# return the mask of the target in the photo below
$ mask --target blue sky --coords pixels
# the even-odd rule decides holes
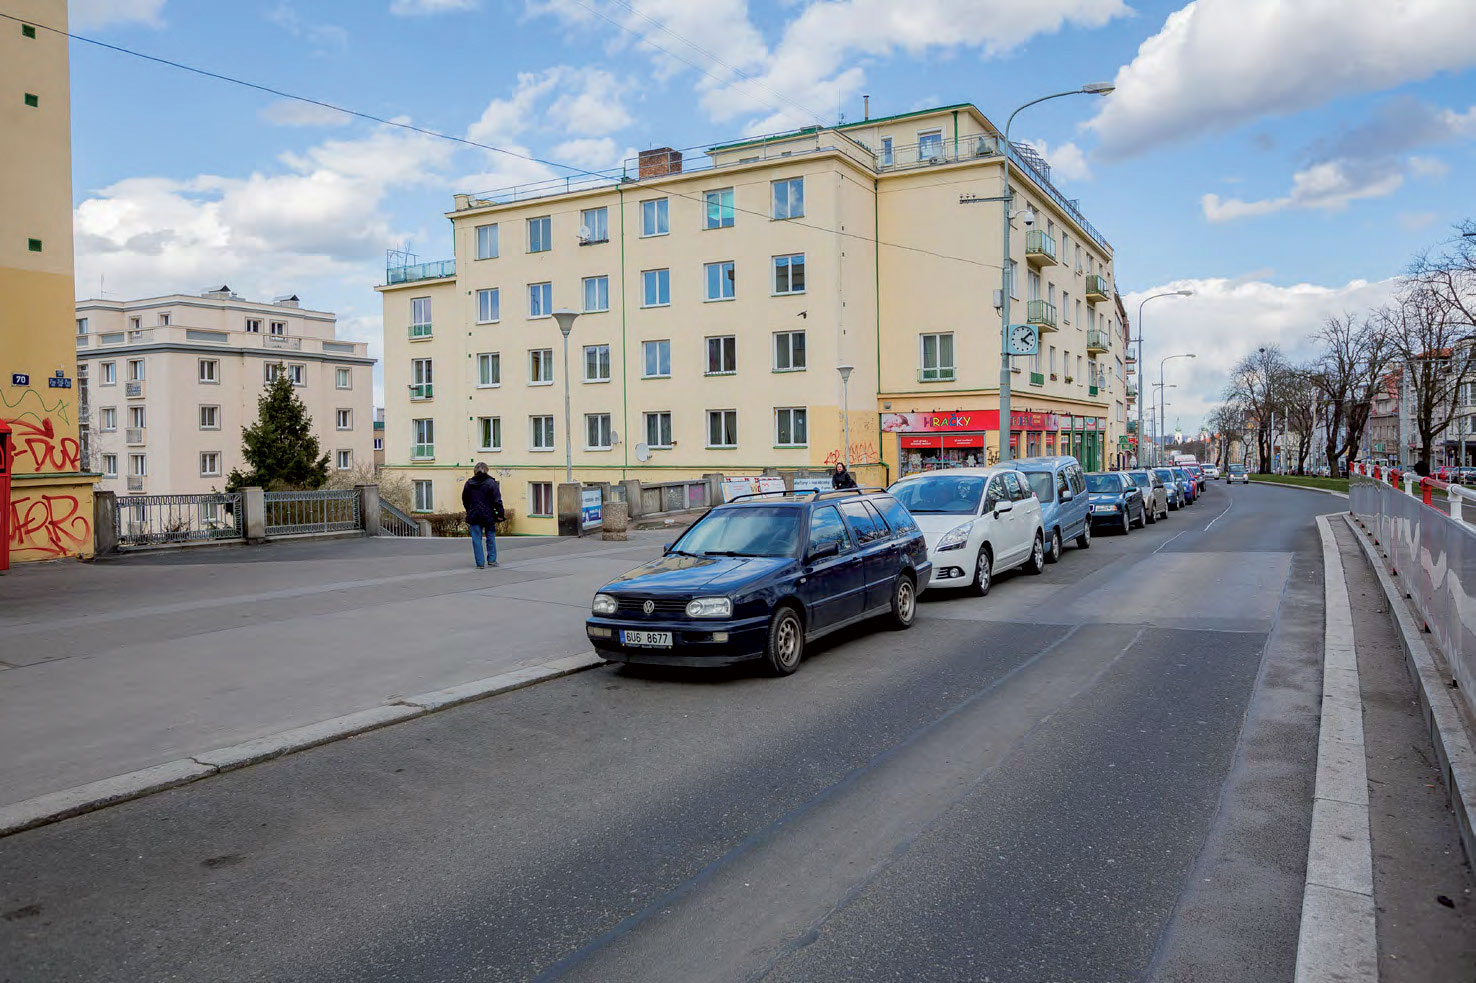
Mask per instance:
[[[1112,97],[1062,99],[1023,112],[1013,135],[1043,145],[1059,183],[1115,245],[1118,282],[1131,309],[1149,292],[1187,286],[1195,297],[1157,301],[1147,309],[1145,362],[1186,350],[1199,358],[1171,363],[1169,420],[1190,429],[1216,400],[1229,364],[1256,344],[1281,343],[1295,354],[1323,316],[1384,302],[1411,255],[1448,237],[1453,223],[1476,216],[1476,3],[1471,0],[1199,0],[1193,3],[1101,0],[298,0],[72,0],[72,29],[79,34],[370,113],[597,170],[648,146],[688,147],[861,113],[861,93],[870,93],[873,116],[951,102],[973,102],[1000,124],[1016,104],[1098,79],[1118,82]],[[72,80],[78,295],[139,296],[225,283],[252,298],[296,291],[307,305],[339,312],[342,332],[378,344],[384,248],[409,243],[423,260],[449,257],[449,195],[568,173],[348,118],[73,41]]]

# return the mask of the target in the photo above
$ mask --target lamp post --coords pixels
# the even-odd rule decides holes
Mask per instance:
[[[572,453],[571,436],[570,383],[568,355],[569,336],[578,313],[568,309],[560,309],[552,312],[563,338],[564,417],[566,461],[566,484],[572,483]]]
[[[1168,356],[1161,360],[1160,365],[1160,390],[1159,397],[1162,402],[1163,394],[1164,367],[1167,361],[1179,358],[1194,358],[1197,356],[1192,353],[1182,353]],[[1166,422],[1162,412],[1160,414],[1160,421],[1165,424],[1166,430]],[[1159,452],[1161,461],[1162,448],[1160,447]],[[1165,404],[1161,402],[1160,407],[1161,411]]]
[[[1014,110],[1008,118],[1000,151],[1003,158],[1003,191],[1001,198],[1003,213],[1001,277],[1001,361],[999,423],[1000,427],[999,460],[1004,463],[1010,460],[1011,408],[1011,367],[1009,351],[1011,269],[1010,234],[1012,196],[1009,174],[1011,150],[1009,135],[1014,118],[1021,111],[1044,101],[1080,94],[1107,96],[1116,88],[1110,83],[1098,82],[1085,85],[1078,89],[1044,96],[1028,102]]]
[[[848,383],[849,378],[854,369],[854,365],[842,364],[835,367],[841,378],[843,389],[844,450],[843,458],[846,470],[849,474],[851,468],[849,429],[849,416]]]
[[[1153,442],[1156,466],[1161,464],[1161,452],[1163,431],[1166,427],[1162,411],[1150,410],[1150,418],[1153,422]],[[1177,388],[1177,384],[1170,384],[1166,386],[1162,382],[1151,384],[1151,389],[1157,391],[1155,395],[1150,393],[1150,401],[1155,402],[1164,395],[1163,390],[1167,388]]]
[[[1143,355],[1143,309],[1147,302],[1161,297],[1180,296],[1192,296],[1193,291],[1186,289],[1167,291],[1151,295],[1140,302],[1138,317],[1137,351],[1140,383],[1142,379]],[[1140,432],[1140,442],[1143,423],[1143,401],[1140,396],[1138,404],[1138,424]]]

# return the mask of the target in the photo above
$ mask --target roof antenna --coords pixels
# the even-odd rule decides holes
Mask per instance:
[[[863,120],[865,121],[869,121],[869,94],[863,94],[863,101],[864,113]]]

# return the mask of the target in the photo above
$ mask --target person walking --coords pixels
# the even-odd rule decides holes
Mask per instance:
[[[477,568],[498,567],[495,524],[505,518],[503,504],[498,483],[490,474],[486,462],[478,462],[475,467],[473,476],[464,483],[462,494],[462,501],[472,542],[473,553]]]
[[[1430,476],[1430,466],[1427,459],[1422,456],[1416,463],[1413,468],[1414,471],[1419,477],[1424,478]]]
[[[855,477],[846,467],[844,463],[838,463],[835,468],[833,479],[833,488],[838,490],[840,489],[857,488],[857,483]]]

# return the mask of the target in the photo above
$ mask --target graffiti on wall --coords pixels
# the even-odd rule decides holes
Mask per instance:
[[[75,495],[62,493],[26,495],[12,498],[9,517],[10,551],[13,558],[21,559],[63,556],[87,551],[91,543],[92,531],[90,519],[83,511],[82,504]]]
[[[60,396],[49,404],[39,391],[27,388],[13,398],[0,388],[0,418],[11,426],[14,454],[12,473],[71,472],[80,469],[80,447],[76,436],[57,436],[56,421],[68,426],[71,422],[70,405]],[[29,458],[30,466],[24,463]]]
[[[850,459],[853,465],[866,464],[879,460],[877,448],[873,441],[853,441],[850,446]],[[841,448],[834,448],[824,457],[824,465],[833,466],[845,460]]]

